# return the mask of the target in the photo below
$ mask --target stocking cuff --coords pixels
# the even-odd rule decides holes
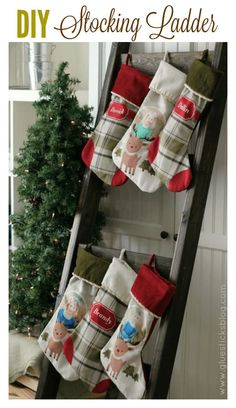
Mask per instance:
[[[80,247],[79,246],[77,254],[76,266],[73,274],[83,279],[90,283],[100,286],[106,272],[110,264],[107,260],[101,257],[98,257]]]
[[[129,265],[123,260],[114,257],[111,264],[106,273],[102,282],[102,288],[107,290],[115,296],[124,303],[128,305],[131,297],[130,292],[131,286],[132,286],[137,275]]]
[[[152,77],[140,71],[135,68],[125,64],[122,64],[112,90],[112,92],[123,97],[129,102],[138,106],[139,107],[143,101],[149,90],[149,85]]]
[[[200,60],[195,60],[192,64],[188,73],[186,81],[186,85],[194,92],[208,99],[212,99],[213,94],[218,80],[222,73],[214,69],[209,65],[205,63]]]
[[[183,88],[186,79],[186,75],[175,67],[164,61],[161,61],[158,69],[153,79],[150,84],[149,88],[153,91],[158,93],[164,96],[167,100],[173,104],[175,104]]]
[[[131,289],[132,294],[139,304],[141,304],[152,313],[157,316],[161,317],[165,311],[171,300],[174,294],[176,289],[174,285],[169,281],[162,277],[160,275],[157,271],[154,271],[154,268],[144,264],[140,269],[136,279]]]

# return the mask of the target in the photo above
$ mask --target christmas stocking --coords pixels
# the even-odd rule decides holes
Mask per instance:
[[[181,191],[187,188],[191,180],[191,173],[189,166],[187,154],[187,150],[190,139],[194,129],[199,120],[200,116],[208,102],[212,102],[212,97],[219,75],[210,65],[206,63],[206,53],[204,53],[203,60],[195,60],[190,69],[182,92],[176,103],[172,112],[164,128],[161,133],[159,146],[157,154],[154,159],[151,151],[151,166],[160,179],[167,187],[171,191]]]
[[[124,314],[130,299],[130,289],[135,279],[136,274],[123,259],[123,250],[119,259],[114,258],[102,282],[101,286],[89,311],[71,335],[74,351],[72,362],[71,364],[75,371],[78,378],[90,385],[92,391],[98,393],[104,392],[109,388],[111,381],[108,376],[104,371],[100,359],[100,352],[109,339],[113,334],[116,328],[119,324]]]
[[[124,173],[117,169],[112,160],[112,151],[120,140],[132,121],[139,107],[147,93],[151,77],[132,67],[125,64],[122,64],[116,80],[112,90],[112,95],[110,104],[106,112],[102,117],[95,130],[82,151],[82,158],[85,164],[101,179],[106,183],[113,186],[117,186],[122,184],[127,181],[127,177]]]
[[[114,334],[102,350],[100,356],[103,367],[117,387],[127,398],[137,399],[142,398],[146,388],[142,365],[141,353],[144,346],[157,319],[161,317],[172,298],[175,291],[175,287],[172,283],[161,277],[154,267],[145,264],[140,267],[138,275],[131,289],[131,293],[132,297],[130,301],[126,312],[119,326]]]
[[[38,339],[38,343],[47,357],[63,377],[72,381],[77,378],[75,373],[68,361],[71,360],[71,349],[68,340],[72,331],[81,321],[83,317],[87,312],[97,293],[103,278],[109,266],[109,262],[104,259],[93,255],[79,247],[77,258],[75,273],[70,280],[62,300],[58,308]],[[65,343],[68,346],[65,348]]]
[[[164,126],[172,110],[175,103],[183,88],[186,77],[186,75],[165,61],[161,61],[158,69],[149,87],[150,89],[131,125],[113,151],[112,156],[114,163],[142,190],[148,192],[155,192],[161,185],[161,181],[151,166],[149,161],[151,156],[155,157],[158,149],[160,132]]]

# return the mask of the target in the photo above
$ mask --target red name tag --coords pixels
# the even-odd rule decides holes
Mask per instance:
[[[185,120],[196,119],[196,121],[199,117],[199,113],[196,111],[196,107],[195,103],[186,97],[181,97],[176,103],[174,110],[176,114]]]
[[[106,330],[110,330],[114,328],[116,324],[116,318],[114,312],[103,305],[99,303],[96,303],[91,306],[90,311],[90,315],[91,321],[97,325],[99,327]]]
[[[111,102],[108,108],[107,112],[107,116],[119,120],[125,119],[128,114],[129,110],[126,105],[123,104],[118,102]]]

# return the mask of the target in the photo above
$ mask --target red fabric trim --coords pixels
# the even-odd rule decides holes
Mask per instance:
[[[160,141],[160,137],[158,135],[150,144],[148,148],[148,160],[150,164],[153,162],[157,155],[159,148]]]
[[[146,308],[156,315],[158,316],[162,316],[170,302],[174,294],[176,289],[175,285],[166,279],[161,276],[154,267],[150,267],[149,265],[143,264],[140,268],[137,276],[131,289],[131,292],[137,300],[140,303]]]
[[[63,345],[64,353],[67,360],[71,365],[73,357],[74,350],[73,346],[73,342],[70,336],[66,339],[66,340]]]
[[[151,266],[152,266],[153,262],[155,262],[155,254],[154,254],[150,256],[149,255],[148,261],[148,265]]]
[[[201,113],[200,112],[196,110],[194,114],[194,118],[197,122],[199,120]]]
[[[136,116],[136,112],[132,111],[130,108],[128,111],[127,118],[133,120],[135,117]]]
[[[191,169],[186,169],[188,170],[184,170],[178,173],[174,176],[172,178],[168,183],[167,185],[167,189],[172,192],[179,192],[184,190],[188,188],[190,183],[192,179],[192,173]]]
[[[123,64],[122,64],[112,90],[115,93],[123,97],[130,102],[138,106],[140,106],[143,101],[149,90],[149,85],[152,79],[152,77],[140,71],[133,67]]]
[[[125,184],[128,179],[128,178],[119,168],[115,173],[112,179],[111,185],[113,186],[111,187],[119,186]]]
[[[100,382],[92,389],[92,393],[103,393],[107,391],[110,387],[112,383],[111,379],[105,379]]]
[[[83,149],[81,155],[81,157],[83,161],[86,165],[88,167],[90,167],[91,162],[93,157],[94,151],[94,143],[92,139],[89,139]]]

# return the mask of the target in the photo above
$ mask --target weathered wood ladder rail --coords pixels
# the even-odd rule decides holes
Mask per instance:
[[[198,131],[193,166],[194,179],[190,187],[187,191],[173,259],[158,257],[158,269],[164,276],[168,276],[178,287],[172,303],[167,312],[161,321],[158,336],[153,354],[153,362],[150,370],[145,399],[165,399],[167,396],[182,324],[200,233],[218,142],[227,94],[227,43],[216,43],[215,49],[212,55],[212,65],[224,73],[219,85],[216,90],[214,101],[203,116]],[[74,267],[78,245],[89,243],[92,228],[98,208],[103,184],[91,171],[87,170],[85,174],[83,185],[77,212],[75,216],[61,279],[56,305],[58,305],[62,297],[71,273]],[[110,93],[112,86],[120,65],[129,49],[129,43],[113,43],[109,60],[97,117],[97,123],[105,110],[109,101]],[[48,359],[44,357],[38,389],[36,395],[36,399],[56,399],[60,376],[51,364]],[[132,65],[150,74],[155,73],[160,61],[165,56],[161,53],[156,54],[132,54]],[[170,53],[170,62],[182,71],[186,72],[194,59],[202,57],[200,52],[187,52],[183,53]],[[146,255],[127,252],[127,261],[135,268],[146,260]],[[109,259],[117,255],[118,251],[102,248],[92,248],[95,254],[102,255]]]

